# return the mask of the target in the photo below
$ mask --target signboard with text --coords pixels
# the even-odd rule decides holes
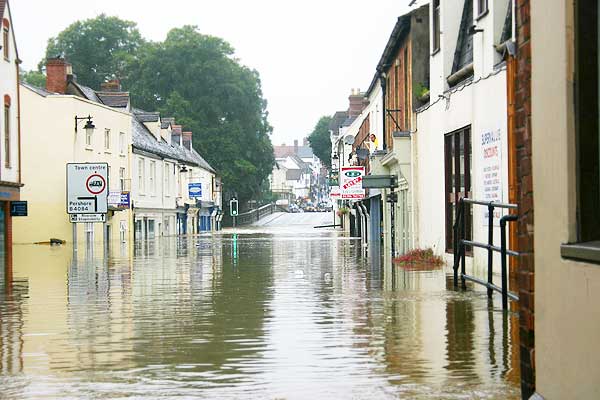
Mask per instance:
[[[341,192],[339,186],[332,186],[330,189],[330,198],[333,200],[337,200],[341,198]]]
[[[482,193],[481,200],[488,202],[502,202],[503,198],[502,183],[502,140],[500,130],[484,132],[481,136],[481,163],[482,183],[481,187]],[[503,214],[500,208],[494,209],[494,225],[499,225],[499,220]],[[488,226],[488,219],[489,215],[487,208],[483,209],[483,222],[484,226]]]
[[[365,170],[364,166],[342,166],[340,172],[340,179],[341,199],[361,199],[365,197],[365,191],[362,186],[362,180],[365,174]]]
[[[202,196],[202,183],[197,182],[199,183],[189,183],[188,186],[189,197],[192,198],[201,198]]]
[[[67,214],[102,214],[107,212],[108,208],[108,163],[69,163],[67,166]]]
[[[130,208],[130,192],[110,191],[108,197],[108,202],[109,206],[121,209],[126,209]]]
[[[106,222],[106,214],[71,214],[69,215],[70,219],[70,223],[89,223],[102,222]]]

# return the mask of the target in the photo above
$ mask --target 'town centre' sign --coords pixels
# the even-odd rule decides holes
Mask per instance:
[[[67,214],[98,214],[107,212],[108,182],[108,163],[69,163],[67,166]]]

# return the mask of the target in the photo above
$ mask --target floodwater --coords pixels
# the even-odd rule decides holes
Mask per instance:
[[[517,316],[503,313],[498,297],[490,303],[483,290],[453,291],[450,268],[408,270],[366,255],[359,241],[327,228],[314,230],[313,225],[330,220],[330,214],[315,215],[321,222],[304,215],[276,220],[264,226],[183,238],[163,238],[129,245],[111,244],[109,257],[103,258],[102,248],[82,248],[74,259],[71,247],[16,246],[13,276],[0,290],[0,399],[184,398],[215,399],[518,399]]]

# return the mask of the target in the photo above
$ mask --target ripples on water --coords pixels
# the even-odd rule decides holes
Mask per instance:
[[[0,294],[0,399],[49,398],[147,398],[368,399],[391,398],[420,399],[519,399],[516,342],[517,319],[514,315],[504,316],[498,298],[490,305],[484,291],[454,292],[448,270],[410,271],[365,258],[359,241],[330,232],[291,233],[247,230],[234,236],[230,233],[181,239],[167,238],[138,244],[131,249],[115,244],[108,260],[84,250],[74,262],[69,248],[16,246],[14,280]]]

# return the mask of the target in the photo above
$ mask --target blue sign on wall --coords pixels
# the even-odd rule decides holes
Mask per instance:
[[[202,196],[202,184],[200,183],[189,183],[188,186],[189,197],[192,198],[201,198]]]

